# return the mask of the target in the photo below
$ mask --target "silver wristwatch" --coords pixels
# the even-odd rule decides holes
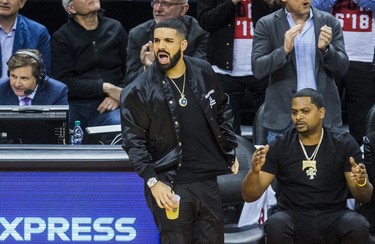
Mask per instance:
[[[159,181],[154,177],[150,178],[147,182],[147,186],[150,188],[151,188]]]

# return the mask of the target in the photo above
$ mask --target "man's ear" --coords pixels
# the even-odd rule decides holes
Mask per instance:
[[[72,15],[74,15],[76,13],[75,8],[73,5],[74,4],[68,4],[67,8],[67,12]]]
[[[183,53],[186,49],[188,45],[188,41],[185,39],[181,41],[181,50]]]
[[[323,107],[319,109],[320,117],[322,119],[324,119],[325,115],[325,108]]]
[[[27,0],[20,0],[20,8],[21,10],[24,6]]]
[[[182,11],[181,12],[181,17],[185,15],[187,14],[185,13],[187,13],[189,9],[189,5],[188,4],[184,4],[183,7]]]

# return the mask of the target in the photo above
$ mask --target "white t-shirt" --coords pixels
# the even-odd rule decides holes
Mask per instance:
[[[234,37],[233,60],[233,71],[223,70],[216,66],[212,66],[216,73],[224,74],[228,74],[232,76],[245,76],[252,75],[251,62],[251,53],[253,42],[254,29],[252,20],[251,11],[252,0],[242,0],[240,4],[241,4],[235,16],[235,33]]]
[[[372,62],[374,53],[375,39],[375,11],[370,11],[358,6],[350,0],[341,0],[336,3],[333,7],[332,14],[339,20],[343,30],[346,51],[349,57],[350,62],[351,61]]]

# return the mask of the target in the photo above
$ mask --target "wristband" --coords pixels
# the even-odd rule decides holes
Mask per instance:
[[[362,187],[366,185],[367,183],[367,178],[365,178],[365,180],[363,184],[358,184],[356,181],[356,185],[360,187]]]

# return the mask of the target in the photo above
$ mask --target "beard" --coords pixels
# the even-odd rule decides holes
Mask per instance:
[[[177,53],[175,55],[171,56],[170,57],[170,62],[166,64],[161,64],[158,59],[156,56],[156,58],[157,62],[156,62],[159,69],[164,73],[169,70],[176,66],[176,65],[181,57],[181,49],[179,49]],[[168,54],[170,53],[165,52]]]

